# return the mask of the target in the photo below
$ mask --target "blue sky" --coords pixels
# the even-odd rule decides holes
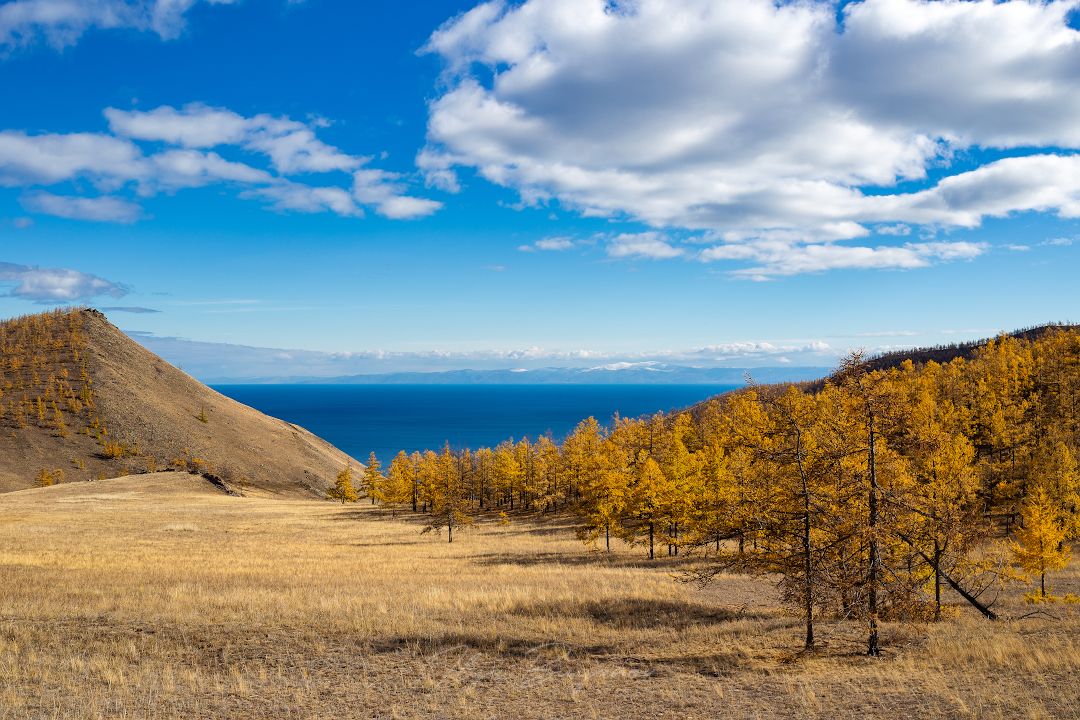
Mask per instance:
[[[948,342],[1050,320],[1077,320],[1080,219],[1080,35],[1074,3],[919,3],[899,0],[773,6],[771,2],[531,0],[525,3],[421,2],[319,0],[7,0],[0,13],[0,317],[66,302],[104,307],[117,324],[181,364],[215,343],[331,353],[326,373],[650,361],[729,365],[832,364],[846,349]],[[281,374],[299,374],[310,361],[279,354]],[[245,357],[237,354],[227,373],[248,375]]]

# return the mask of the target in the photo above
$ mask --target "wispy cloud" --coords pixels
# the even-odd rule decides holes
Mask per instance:
[[[44,192],[36,192],[23,197],[21,201],[24,208],[32,212],[70,219],[104,222],[133,223],[141,217],[142,209],[137,204],[118,198],[109,196],[87,197],[62,196]]]
[[[575,247],[576,243],[572,238],[564,236],[545,237],[530,244],[518,246],[518,250],[524,252],[547,251],[564,251]]]
[[[183,31],[187,12],[201,2],[212,5],[231,4],[237,0],[11,0],[0,6],[0,48],[27,45],[42,39],[58,49],[73,44],[90,29],[130,29],[153,32],[165,39],[175,38]]]
[[[149,314],[156,314],[161,313],[161,310],[138,306],[100,306],[96,308],[102,312],[111,313]]]

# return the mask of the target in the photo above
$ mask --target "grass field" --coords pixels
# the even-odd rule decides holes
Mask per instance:
[[[677,581],[677,566],[666,558],[650,564],[638,550],[621,548],[610,558],[585,549],[559,521],[511,524],[485,523],[454,538],[420,535],[421,521],[369,506],[225,496],[193,475],[158,474],[100,482],[70,484],[0,496],[0,719],[196,717],[275,718],[525,718],[908,717],[1033,718],[1076,717],[1080,706],[1080,614],[1075,607],[1050,606],[1053,615],[988,624],[966,610],[940,625],[885,625],[883,659],[862,657],[863,628],[854,623],[822,624],[823,648],[815,655],[800,654],[800,624],[779,608],[769,581],[728,575],[706,590]],[[1080,593],[1080,572],[1075,565],[1054,579],[1056,591]],[[1014,618],[1030,611],[1017,587],[997,607]]]

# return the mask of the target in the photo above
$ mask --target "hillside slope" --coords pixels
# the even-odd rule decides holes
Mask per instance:
[[[212,475],[234,491],[320,496],[342,467],[357,461],[302,428],[265,415],[213,391],[131,340],[95,310],[75,310],[42,314],[0,323],[0,492],[32,487],[41,479],[59,481],[91,480],[165,469],[191,470]]]
[[[917,367],[931,362],[946,364],[958,358],[968,360],[974,357],[978,349],[986,345],[993,338],[985,338],[966,342],[926,347],[919,347],[897,350],[866,356],[864,362],[865,369],[872,371],[897,368],[909,360]],[[1079,329],[1080,325],[1069,323],[1048,323],[1018,330],[1000,335],[1026,341],[1034,341],[1052,333]],[[812,392],[820,391],[829,380],[837,377],[835,373],[823,375],[817,379],[792,382],[769,382],[767,378],[757,384],[759,391],[772,392],[794,385]],[[729,395],[733,390],[709,398],[686,409],[691,414],[698,414],[712,401]]]

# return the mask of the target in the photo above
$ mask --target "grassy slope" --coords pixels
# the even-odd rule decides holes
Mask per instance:
[[[823,624],[824,650],[813,657],[798,654],[799,624],[779,609],[768,581],[728,575],[706,591],[677,582],[623,547],[610,559],[584,549],[558,520],[542,524],[483,524],[449,545],[442,538],[419,534],[419,520],[363,505],[226,496],[195,476],[173,473],[23,491],[0,496],[0,718],[126,717],[555,717],[693,718],[716,717],[1067,717],[1080,704],[1080,613],[1074,608],[1052,608],[1061,619],[1031,618],[991,625],[962,610],[958,618],[936,626],[885,626],[886,658],[862,658],[862,628],[854,624]],[[1058,592],[1080,592],[1080,567],[1054,578]],[[1017,587],[998,606],[1014,616],[1028,611]]]

